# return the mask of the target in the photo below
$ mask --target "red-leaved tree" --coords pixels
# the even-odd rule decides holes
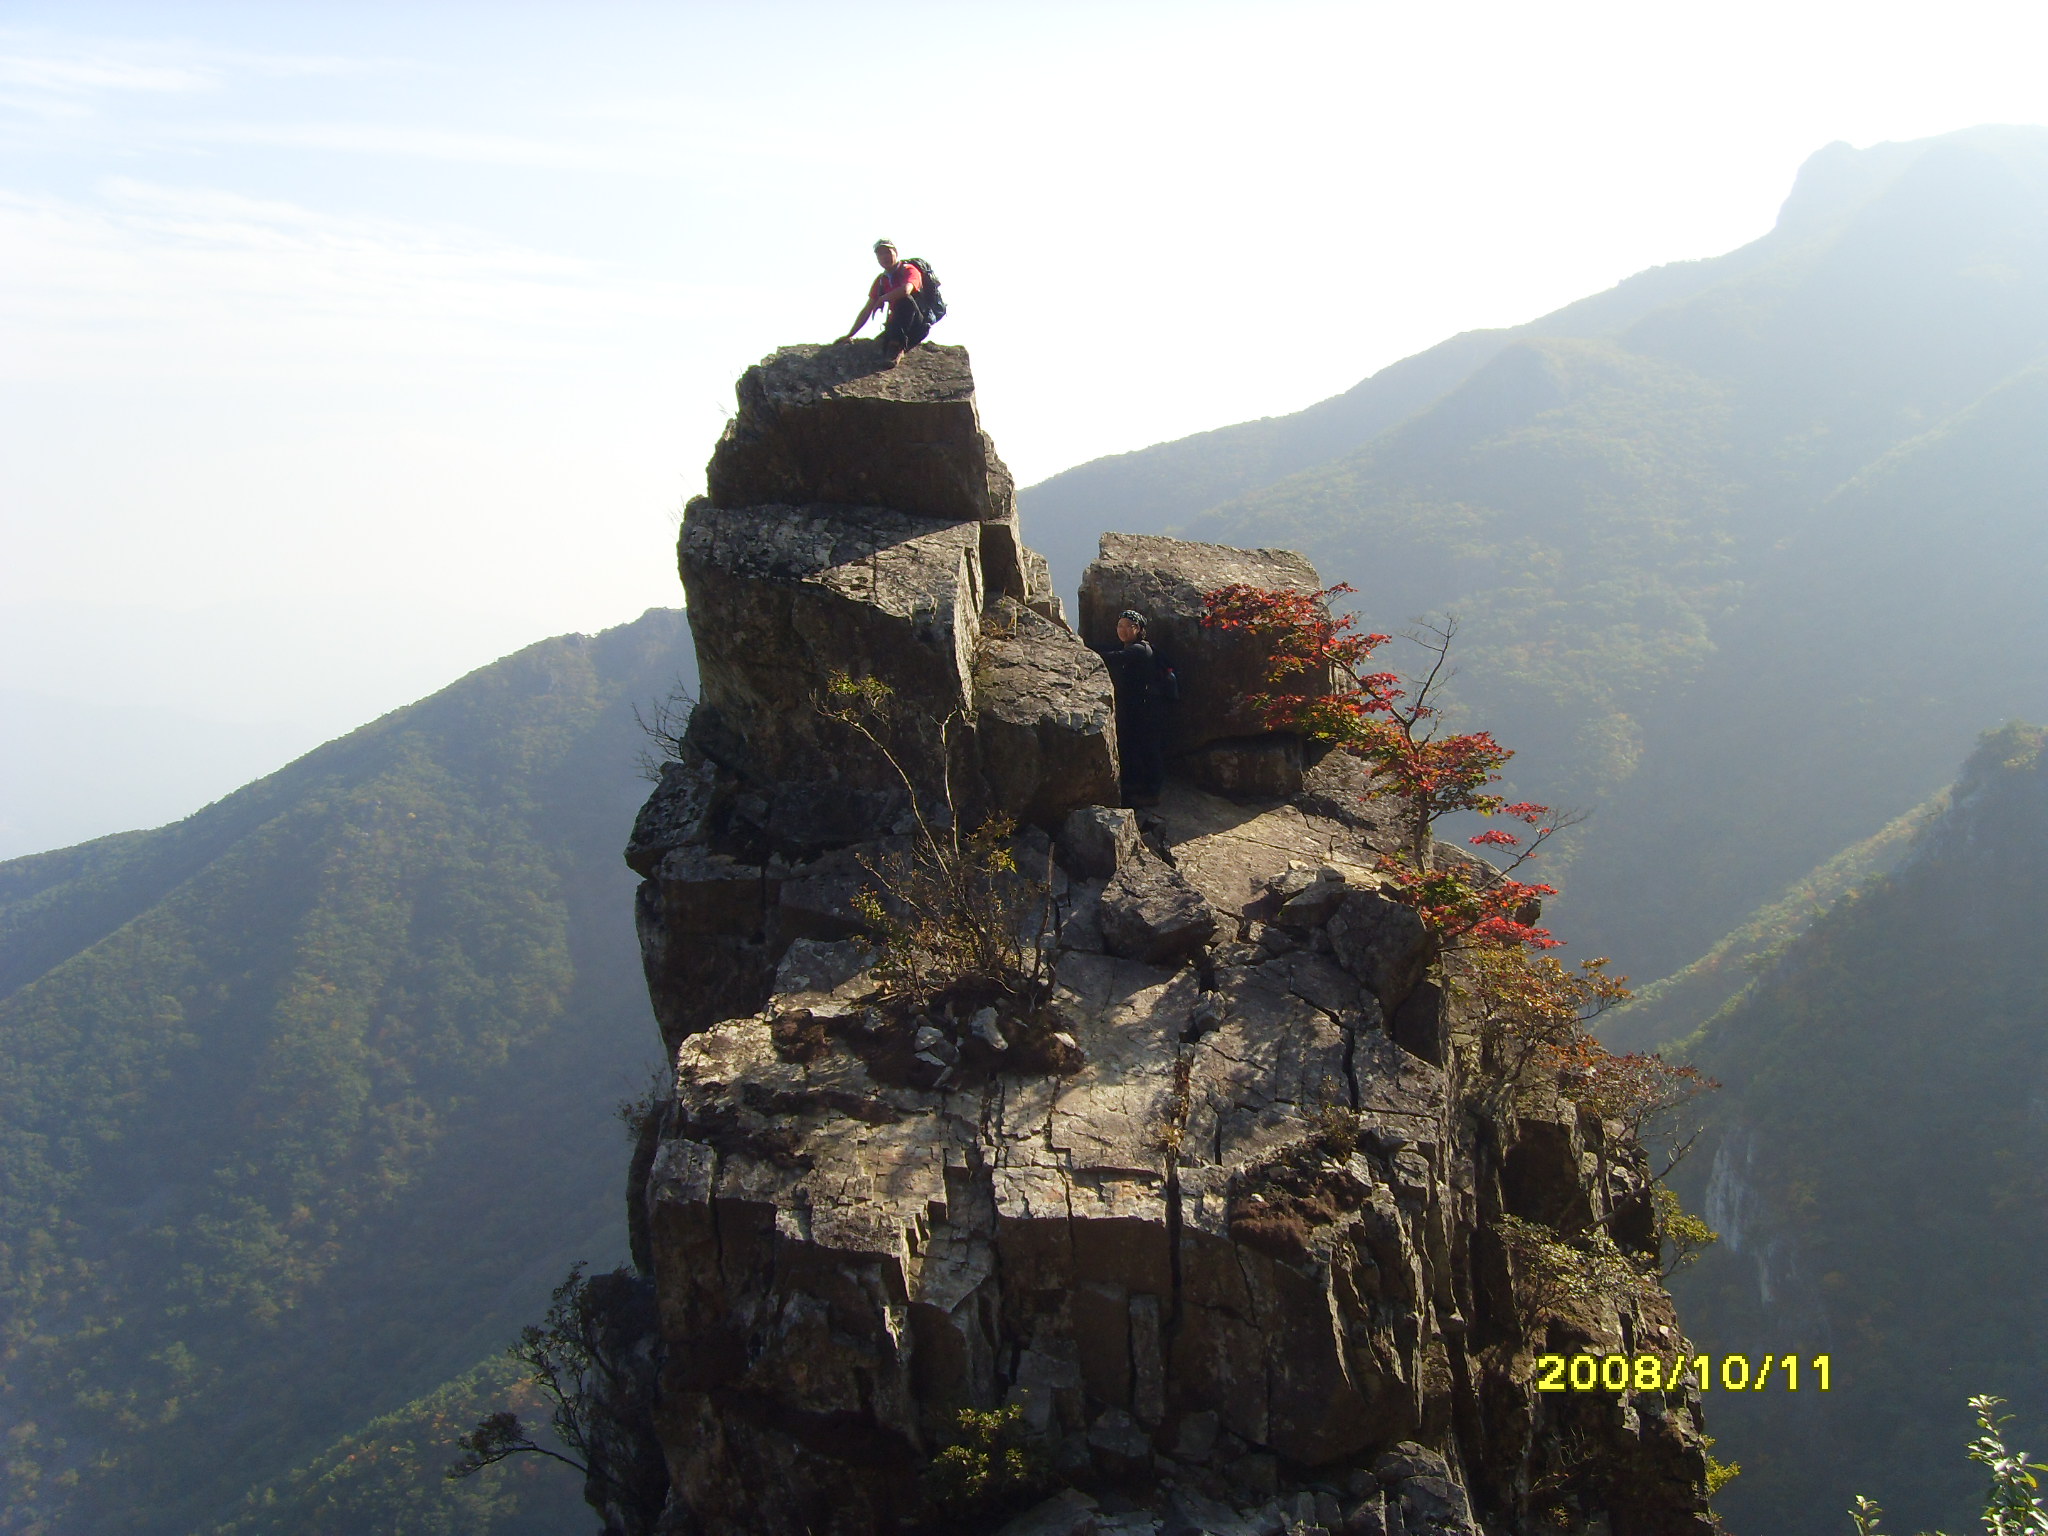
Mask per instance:
[[[1457,983],[1493,1074],[1482,1107],[1503,1115],[1539,1071],[1566,1098],[1619,1127],[1638,1148],[1694,1097],[1717,1086],[1693,1069],[1644,1055],[1615,1056],[1584,1028],[1591,1017],[1627,999],[1626,979],[1607,975],[1605,959],[1588,960],[1570,972],[1545,953],[1561,943],[1537,923],[1539,901],[1555,888],[1516,878],[1516,871],[1575,818],[1529,802],[1510,802],[1494,790],[1512,753],[1487,732],[1444,732],[1440,701],[1457,624],[1451,619],[1413,634],[1429,659],[1422,676],[1411,680],[1373,667],[1375,653],[1391,636],[1359,630],[1354,616],[1332,612],[1330,600],[1354,591],[1343,583],[1317,591],[1272,590],[1234,584],[1206,594],[1205,625],[1255,636],[1266,650],[1265,688],[1247,699],[1269,729],[1291,731],[1351,753],[1371,767],[1368,794],[1395,803],[1403,826],[1400,845],[1379,860],[1384,893],[1414,908],[1446,958],[1456,960]],[[1489,828],[1466,841],[1507,856],[1501,865],[1437,854],[1435,827],[1458,811],[1520,823],[1524,831]],[[1696,1136],[1672,1129],[1663,1176]],[[1671,1236],[1675,1202],[1659,1202],[1659,1243]],[[1695,1218],[1683,1218],[1694,1243],[1713,1237]]]
[[[1456,622],[1425,628],[1415,636],[1431,659],[1424,676],[1412,681],[1371,667],[1373,655],[1391,636],[1358,630],[1356,616],[1332,612],[1330,600],[1355,589],[1340,584],[1317,591],[1274,590],[1234,584],[1206,594],[1205,625],[1255,636],[1267,650],[1266,688],[1248,699],[1269,729],[1292,731],[1355,754],[1372,768],[1371,794],[1397,804],[1405,822],[1402,850],[1381,860],[1389,894],[1413,907],[1441,944],[1547,949],[1560,943],[1535,921],[1541,897],[1556,894],[1552,886],[1516,879],[1514,874],[1570,818],[1554,818],[1546,805],[1509,801],[1492,790],[1512,753],[1487,732],[1442,733],[1440,697]],[[1513,820],[1532,830],[1522,833],[1493,828],[1467,840],[1474,846],[1506,852],[1509,860],[1498,868],[1464,860],[1440,861],[1434,856],[1435,826],[1458,811]]]

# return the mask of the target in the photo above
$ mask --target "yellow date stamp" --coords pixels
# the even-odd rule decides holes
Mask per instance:
[[[1831,1355],[1819,1354],[1802,1361],[1796,1354],[1750,1356],[1736,1353],[1665,1357],[1648,1354],[1552,1354],[1541,1355],[1536,1362],[1536,1388],[1543,1392],[1588,1392],[1673,1391],[1688,1383],[1703,1391],[1715,1388],[1728,1391],[1801,1390],[1803,1380],[1809,1390],[1831,1391]]]

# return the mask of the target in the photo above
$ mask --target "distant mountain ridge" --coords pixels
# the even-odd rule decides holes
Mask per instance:
[[[0,862],[75,844],[128,824],[153,825],[190,812],[301,753],[315,738],[301,727],[285,722],[254,723],[223,721],[164,706],[126,702],[115,716],[99,701],[0,687],[0,737],[8,743],[0,758]],[[128,743],[130,750],[115,753],[104,750],[110,740]],[[147,758],[147,774],[136,773],[137,758]]]
[[[1862,841],[1847,848],[1788,887],[1691,964],[1669,976],[1638,987],[1628,1004],[1601,1017],[1598,1032],[1604,1044],[1616,1051],[1652,1051],[1682,1057],[1703,1028],[1709,1028],[1721,1011],[1736,1004],[1756,976],[1832,906],[1890,872],[1928,823],[1948,808],[1946,789]]]
[[[1687,1047],[1689,1059],[1725,1084],[1706,1104],[1710,1130],[1675,1182],[1722,1237],[1673,1287],[1697,1348],[1714,1352],[1832,1354],[1831,1396],[1709,1391],[1708,1426],[1744,1472],[1716,1502],[1735,1530],[1839,1530],[1853,1494],[1876,1497],[1896,1530],[1964,1529],[1978,1508],[1982,1471],[1948,1450],[1970,1437],[1969,1396],[1996,1393],[2019,1415],[2012,1443],[2038,1447],[2048,1430],[2048,1345],[2039,1332],[2048,1276],[2048,957],[2039,941],[2048,916],[2048,731],[2013,725],[1987,735],[1964,768],[1943,811],[1927,822],[1893,872],[1840,901],[1791,943]]]
[[[492,1480],[450,1489],[435,1476],[459,1422],[414,1445],[407,1432],[502,1388],[502,1370],[473,1373],[539,1313],[570,1261],[622,1259],[624,1144],[610,1108],[641,1091],[661,1057],[632,942],[632,877],[618,855],[644,787],[633,708],[663,697],[695,668],[682,613],[655,609],[630,626],[538,643],[304,757],[180,823],[0,864],[0,1412],[11,1437],[0,1531],[71,1533],[395,1529],[400,1498],[409,1532],[541,1532],[581,1518],[575,1478]],[[374,1439],[322,1461],[331,1445],[392,1413]],[[378,1461],[422,1457],[424,1474],[391,1480]]]
[[[1070,590],[1095,554],[1095,539],[1106,527],[1140,532],[1247,495],[1347,454],[1439,400],[1518,339],[1609,330],[1764,260],[1779,232],[1821,216],[1820,211],[1850,195],[1836,183],[1864,179],[1833,174],[1847,145],[1834,145],[1809,160],[1771,235],[1722,257],[1665,264],[1633,275],[1618,285],[1522,325],[1462,332],[1378,371],[1347,391],[1288,415],[1262,418],[1094,460],[1061,472],[1019,493],[1036,541],[1043,544],[1061,589]]]
[[[691,659],[683,616],[659,611],[603,635],[545,641],[307,756],[179,824],[0,863],[0,1502],[0,1532],[263,1533],[376,1528],[402,1498],[410,1532],[537,1536],[583,1514],[572,1486],[436,1484],[431,1438],[502,1386],[485,1363],[575,1257],[616,1257],[625,1147],[606,1113],[656,1059],[617,849],[641,795],[629,705],[662,696]],[[1517,791],[1598,812],[1568,851],[1559,929],[1639,977],[1676,969],[1852,844],[1876,857],[1886,826],[1937,791],[1984,724],[2048,710],[2048,129],[1982,129],[1915,144],[1826,148],[1808,162],[1772,233],[1727,256],[1657,268],[1523,327],[1459,335],[1313,408],[1083,465],[1022,494],[1025,530],[1069,585],[1104,527],[1306,549],[1329,579],[1352,579],[1376,628],[1424,611],[1462,613],[1463,712],[1519,749]],[[1750,1466],[1723,1506],[1836,1530],[1840,1487],[1809,1479],[1779,1443],[1914,1519],[1953,1518],[1955,1483],[1929,1483],[1923,1515],[1892,1469],[1921,1463],[1928,1427],[1975,1389],[2014,1392],[2035,1427],[2048,1411],[1999,1373],[2037,1305],[2038,1034],[2048,987],[2035,973],[2038,739],[2006,731],[1971,766],[1953,811],[1886,883],[1839,865],[1865,892],[1784,945],[1758,926],[1736,943],[1773,962],[1697,1046],[1730,1088],[1714,1110],[1764,1152],[1708,1148],[1689,1195],[1737,1218],[1685,1292],[1715,1349],[1860,1348],[1854,1434],[1830,1440],[1776,1399],[1720,1448]],[[1915,1334],[1917,1265],[1932,1240],[1939,1329]],[[1790,1275],[1791,1311],[1762,1304],[1762,1277]],[[1710,979],[1696,992],[1703,1017],[1736,991]]]
[[[1984,721],[2042,713],[2048,690],[2048,615],[2032,596],[2048,563],[2048,402],[2032,369],[2048,355],[2048,129],[1987,127],[1911,144],[1826,148],[1809,160],[1771,233],[1728,256],[1658,268],[1521,328],[1459,336],[1309,410],[1085,465],[1023,493],[1033,538],[1071,563],[1084,528],[1110,526],[1304,550],[1331,579],[1353,580],[1371,626],[1396,629],[1413,614],[1460,614],[1467,714],[1517,748],[1517,792],[1597,812],[1552,870],[1565,872],[1561,926],[1637,975],[1665,973],[1699,954],[1780,888],[1934,793]]]

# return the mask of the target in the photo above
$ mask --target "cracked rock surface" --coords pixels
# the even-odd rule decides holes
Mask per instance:
[[[847,348],[778,353],[742,381],[740,411],[680,539],[704,690],[679,760],[666,766],[628,845],[648,987],[674,1064],[674,1095],[645,1133],[632,1192],[636,1254],[656,1280],[663,1370],[657,1426],[672,1484],[657,1530],[684,1536],[841,1536],[951,1532],[1020,1536],[1605,1532],[1612,1536],[1708,1536],[1696,1399],[1684,1391],[1562,1398],[1535,1390],[1538,1354],[1683,1346],[1666,1295],[1651,1282],[1613,1283],[1543,1306],[1545,1244],[1648,1209],[1639,1161],[1565,1104],[1522,1114],[1505,1146],[1469,1110],[1484,1063],[1430,970],[1428,938],[1373,873],[1391,830],[1352,762],[1292,752],[1286,775],[1171,782],[1155,808],[1115,809],[1116,744],[1106,675],[1040,591],[974,406],[964,352],[920,348],[884,377]],[[1011,817],[1020,868],[1052,871],[1051,983],[1027,1005],[962,987],[908,1007],[878,986],[852,898],[915,834],[905,777],[928,814],[951,783],[958,818]],[[1109,539],[1089,610],[1134,596],[1187,621],[1205,583],[1319,584],[1299,555]],[[934,1459],[962,1440],[962,1410],[1013,1412],[1039,1482],[969,1508],[934,1503]],[[885,680],[900,703],[899,779],[808,704],[834,670]],[[1204,739],[1266,753],[1238,719]]]
[[[679,1497],[702,1532],[894,1532],[926,1520],[919,1471],[954,1435],[957,1410],[1015,1405],[1079,1491],[1015,1517],[1022,1530],[1305,1530],[1293,1503],[1338,1505],[1336,1531],[1513,1531],[1519,1487],[1568,1432],[1528,1375],[1549,1340],[1517,1331],[1512,1257],[1487,1225],[1518,1203],[1537,1215],[1605,1210],[1578,1130],[1551,1120],[1533,1126],[1505,1196],[1483,1167],[1458,1106],[1459,1057],[1440,1067],[1401,1047],[1388,1031],[1383,953],[1348,964],[1326,935],[1353,889],[1296,943],[1234,939],[1264,902],[1364,874],[1370,850],[1344,825],[1288,805],[1252,812],[1180,787],[1155,814],[1155,835],[1170,848],[1201,847],[1214,891],[1244,895],[1200,960],[1162,964],[1076,949],[1061,956],[1052,1010],[1077,1051],[1054,1071],[993,1049],[963,1007],[920,1024],[951,1056],[938,1081],[896,1070],[885,1023],[839,949],[808,948],[761,1010],[688,1036],[677,1053],[676,1097],[644,1196],[671,1362],[664,1415]],[[1587,1413],[1568,1426],[1581,1455],[1609,1465],[1612,1530],[1707,1532],[1689,1471],[1698,1452],[1688,1404],[1659,1398],[1654,1416]],[[1675,1326],[1660,1292],[1618,1297],[1602,1322],[1610,1348]]]

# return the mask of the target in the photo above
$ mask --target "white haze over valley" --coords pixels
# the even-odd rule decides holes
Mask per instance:
[[[0,6],[0,858],[171,819],[524,643],[678,603],[671,542],[744,366],[783,342],[832,338],[854,317],[883,233],[937,266],[954,309],[936,339],[973,348],[985,421],[1023,484],[1090,458],[1312,403],[1459,330],[1521,322],[1655,264],[1722,253],[1765,232],[1801,161],[1827,142],[1920,138],[1986,121],[2048,123],[2048,12],[2032,4],[1235,5],[202,4],[66,2]]]

